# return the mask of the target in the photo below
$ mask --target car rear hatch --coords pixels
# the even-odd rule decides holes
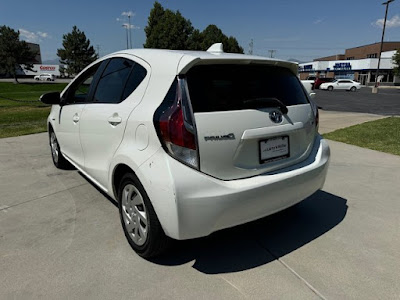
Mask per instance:
[[[164,100],[154,114],[154,124],[161,143],[166,152],[174,158],[189,166],[214,177],[225,180],[246,178],[290,167],[306,159],[311,151],[318,127],[318,111],[316,105],[310,101],[303,86],[295,74],[295,68],[286,62],[268,61],[247,61],[200,60],[186,68],[173,82]]]
[[[316,124],[315,112],[300,82],[290,69],[283,66],[259,64],[205,64],[194,66],[185,74],[186,88],[193,113],[197,136],[200,171],[220,179],[227,180],[244,178],[270,172],[296,164],[307,158],[311,150],[317,129]]]

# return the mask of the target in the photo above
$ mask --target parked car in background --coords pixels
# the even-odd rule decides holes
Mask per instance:
[[[358,82],[352,80],[344,79],[338,79],[340,80],[335,80],[331,82],[327,82],[320,85],[319,89],[333,91],[334,89],[338,89],[351,91],[355,92],[361,88],[361,84]]]
[[[314,89],[319,89],[319,88],[322,83],[331,82],[335,80],[336,79],[332,78],[325,77],[323,78],[316,78],[314,84]]]
[[[46,73],[44,73],[34,76],[34,79],[37,81],[54,81],[55,79],[55,75]]]
[[[72,164],[108,195],[119,202],[119,212],[123,231],[131,247],[142,257],[155,256],[164,250],[172,238],[180,240],[207,236],[213,232],[261,218],[292,206],[314,193],[323,186],[327,172],[330,155],[328,143],[318,132],[318,109],[297,77],[298,65],[290,62],[240,54],[223,53],[222,44],[215,44],[207,51],[181,51],[146,49],[130,49],[108,55],[94,62],[75,77],[62,93],[49,93],[41,96],[41,101],[53,105],[47,121],[52,158],[56,167],[65,168]]]

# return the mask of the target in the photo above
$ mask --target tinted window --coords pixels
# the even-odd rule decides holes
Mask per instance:
[[[88,101],[91,99],[88,99],[89,93],[92,86],[93,79],[96,72],[101,64],[101,63],[95,65],[89,69],[79,77],[77,78],[73,84],[69,89],[66,94],[67,100],[67,102],[71,104],[74,103],[83,103]]]
[[[94,97],[94,102],[107,103],[118,103],[122,101],[121,99],[123,91],[132,67],[135,63],[127,59],[121,58],[113,58],[109,63],[101,76],[98,84],[96,90]]]
[[[122,100],[126,99],[139,85],[143,80],[146,76],[147,72],[145,68],[140,65],[136,63],[135,63],[127,81],[126,84],[122,97]]]
[[[288,106],[308,103],[305,93],[297,77],[287,69],[281,67],[261,65],[205,65],[193,67],[188,73],[187,78],[189,92],[194,112],[226,111],[230,110],[253,109],[261,109],[271,106],[269,99],[276,98]]]

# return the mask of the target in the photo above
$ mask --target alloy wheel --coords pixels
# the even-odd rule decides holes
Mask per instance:
[[[50,141],[51,151],[54,162],[57,163],[59,159],[59,149],[57,139],[54,132],[51,133]]]
[[[122,208],[122,215],[125,227],[128,234],[130,238],[136,245],[141,246],[146,242],[148,234],[148,222],[146,208],[144,202],[143,197],[137,188],[132,184],[127,184],[123,189],[121,202]]]

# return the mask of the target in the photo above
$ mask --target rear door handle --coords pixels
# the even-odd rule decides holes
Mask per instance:
[[[74,123],[80,122],[79,121],[80,119],[77,113],[72,117],[74,118],[72,118]]]
[[[113,126],[115,126],[121,123],[122,122],[122,118],[116,113],[114,114],[112,114],[114,115],[108,118],[108,122]]]

